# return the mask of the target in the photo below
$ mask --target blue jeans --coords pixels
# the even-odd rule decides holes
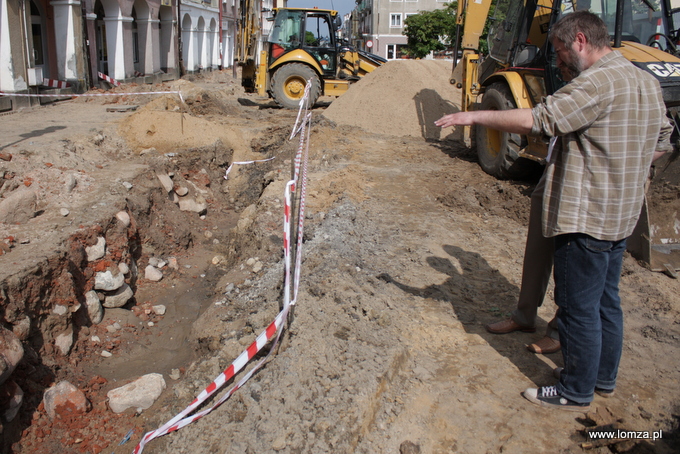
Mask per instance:
[[[559,308],[557,316],[564,366],[557,388],[561,395],[576,402],[585,403],[592,401],[595,388],[606,390],[614,390],[622,350],[623,334],[623,314],[621,309],[618,286],[621,272],[625,240],[613,241],[598,240],[585,234],[563,234],[554,238],[555,243],[554,262],[555,301]]]

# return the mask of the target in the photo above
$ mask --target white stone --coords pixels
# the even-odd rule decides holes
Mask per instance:
[[[145,269],[145,278],[148,280],[155,282],[160,281],[163,277],[163,273],[159,270],[151,265],[148,265]]]
[[[179,379],[181,376],[180,370],[178,369],[172,369],[169,375],[169,379],[170,378],[173,380],[179,380]]]
[[[106,241],[104,237],[99,237],[96,245],[85,247],[86,252],[88,261],[94,261],[104,257],[105,253],[106,245]]]
[[[30,317],[26,316],[18,321],[12,326],[12,332],[19,340],[24,341],[29,337],[31,328],[31,322]],[[1,378],[0,382],[2,382]]]
[[[87,311],[91,322],[94,324],[98,324],[103,320],[104,311],[101,303],[96,292],[93,290],[86,292],[85,296]]]
[[[258,261],[254,264],[253,268],[253,272],[257,273],[258,272],[263,268],[263,264],[259,261]]]
[[[113,356],[113,354],[111,352],[104,350],[99,354],[103,357],[108,358]]]
[[[55,305],[53,309],[53,313],[56,315],[64,315],[68,313],[69,311],[67,306],[61,305],[57,304],[59,305]]]
[[[166,192],[169,193],[173,190],[173,185],[174,187],[172,180],[168,174],[157,172],[156,175]]]
[[[118,289],[114,292],[106,295],[103,304],[104,307],[109,308],[116,308],[124,306],[134,295],[134,292],[128,284],[124,283],[123,286]]]
[[[95,343],[100,343],[101,341],[101,339],[99,338],[100,337],[95,335],[90,338],[91,342]]]
[[[0,326],[0,384],[6,381],[11,375],[20,361],[22,360],[24,354],[24,350],[20,339],[11,331]]]
[[[128,227],[130,224],[130,218],[129,214],[125,211],[121,211],[116,214],[116,218],[124,225],[122,226]]]
[[[133,185],[130,183],[126,181],[121,184],[125,187],[125,188],[129,190],[132,189]]]
[[[75,176],[71,173],[68,173],[66,177],[65,184],[65,188],[67,193],[71,193],[76,186],[77,184],[77,180]]]
[[[170,268],[174,270],[178,270],[179,268],[179,266],[178,261],[176,257],[169,257],[168,260],[168,264]]]
[[[124,275],[126,275],[130,272],[130,268],[129,267],[126,263],[122,262],[121,261],[118,265],[118,268],[120,272]]]
[[[31,188],[21,187],[13,191],[0,200],[0,222],[10,224],[22,224],[35,217],[37,201],[37,195],[35,190]]]
[[[97,290],[112,291],[116,290],[122,287],[125,283],[125,278],[122,273],[118,272],[114,275],[114,273],[110,270],[103,272],[98,272],[95,276],[95,284],[94,288]]]
[[[161,259],[157,257],[153,256],[149,258],[148,263],[150,265],[159,268],[159,264],[161,261]]]
[[[153,311],[156,315],[161,315],[159,316],[165,315],[166,311],[166,306],[164,305],[155,305],[151,307]]]
[[[189,191],[188,188],[184,187],[179,187],[174,191],[176,192],[178,196],[182,197],[187,195]]]
[[[12,382],[9,384],[12,388],[10,392],[12,395],[8,402],[6,404],[4,415],[5,421],[10,422],[15,418],[22,404],[24,395],[23,390],[14,382]]]
[[[58,335],[55,339],[55,346],[61,355],[66,356],[69,354],[74,342],[73,335],[73,331],[68,331]]]
[[[200,196],[195,199],[189,198],[180,198],[178,204],[181,211],[188,211],[192,212],[201,213],[207,210],[207,202]]]
[[[70,211],[66,208],[61,208],[60,211],[61,216],[65,217],[69,215],[70,213]]]
[[[43,398],[44,408],[51,420],[55,418],[57,414],[64,416],[70,416],[76,413],[84,413],[89,410],[90,404],[83,392],[72,384],[66,381],[62,381],[45,391]]]
[[[161,394],[167,385],[161,374],[153,373],[145,375],[130,383],[121,387],[113,389],[106,394],[109,400],[109,406],[114,413],[121,413],[129,408],[134,408],[143,410],[149,408]]]

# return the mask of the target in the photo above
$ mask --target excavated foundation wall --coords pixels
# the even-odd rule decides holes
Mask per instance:
[[[61,245],[48,249],[39,261],[0,281],[0,334],[15,342],[4,341],[5,345],[23,347],[22,366],[15,371],[11,352],[0,352],[0,359],[5,359],[0,370],[0,408],[9,408],[19,392],[23,394],[22,412],[30,412],[40,406],[43,391],[57,380],[61,369],[77,364],[82,358],[73,353],[78,343],[85,343],[92,326],[102,321],[103,306],[121,307],[135,311],[137,302],[134,297],[139,279],[150,279],[148,267],[158,268],[157,260],[166,261],[168,269],[178,266],[171,257],[206,239],[202,219],[206,216],[219,219],[236,216],[244,208],[256,202],[272,179],[272,165],[266,164],[250,170],[245,177],[225,180],[222,175],[232,159],[233,151],[218,141],[210,146],[193,149],[174,155],[149,159],[148,169],[131,182],[132,189],[99,221],[79,227],[76,233],[63,240]],[[219,267],[226,270],[250,247],[257,249],[262,246],[263,238],[242,234],[250,229],[242,227],[216,232],[211,247],[224,258]],[[2,453],[17,440],[26,424],[20,418],[0,416]],[[269,132],[266,140],[253,142],[254,149],[266,158],[274,152],[270,145],[285,131]]]

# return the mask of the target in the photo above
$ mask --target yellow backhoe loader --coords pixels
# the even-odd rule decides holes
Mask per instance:
[[[673,17],[680,9],[674,9],[669,0],[497,0],[493,15],[489,17],[491,0],[463,0],[458,11],[455,55],[462,49],[462,58],[454,64],[450,81],[462,90],[461,110],[485,109],[502,110],[513,108],[530,108],[564,85],[556,66],[554,51],[547,37],[550,26],[564,14],[579,10],[589,10],[602,18],[609,28],[613,47],[635,65],[655,76],[660,82],[668,114],[675,126],[673,137],[674,152],[655,163],[655,174],[648,193],[649,208],[645,205],[635,233],[628,241],[628,250],[656,271],[665,271],[674,276],[680,267],[680,161],[677,157],[680,134],[678,127],[678,109],[680,105],[680,59],[677,47],[679,34],[673,25]],[[488,173],[499,178],[520,179],[535,174],[547,155],[548,144],[537,138],[501,132],[478,126],[464,131],[465,139],[476,146],[480,166]],[[480,52],[480,39],[487,27],[488,51]]]
[[[242,84],[246,91],[271,96],[280,106],[293,109],[297,108],[307,82],[311,79],[310,101],[312,106],[320,96],[339,96],[348,90],[349,86],[387,61],[381,57],[355,49],[341,42],[337,33],[342,22],[336,10],[294,8],[274,8],[272,19],[273,25],[265,43],[261,42],[261,28],[258,20],[260,13],[258,2],[243,0],[237,60],[242,67]]]

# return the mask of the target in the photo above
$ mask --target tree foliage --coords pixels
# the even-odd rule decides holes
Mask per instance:
[[[457,2],[444,3],[445,8],[431,11],[422,11],[415,15],[407,17],[404,22],[405,26],[403,33],[408,39],[407,44],[406,53],[413,58],[423,58],[433,51],[441,51],[450,47],[452,42],[455,38],[456,24],[456,14]]]

